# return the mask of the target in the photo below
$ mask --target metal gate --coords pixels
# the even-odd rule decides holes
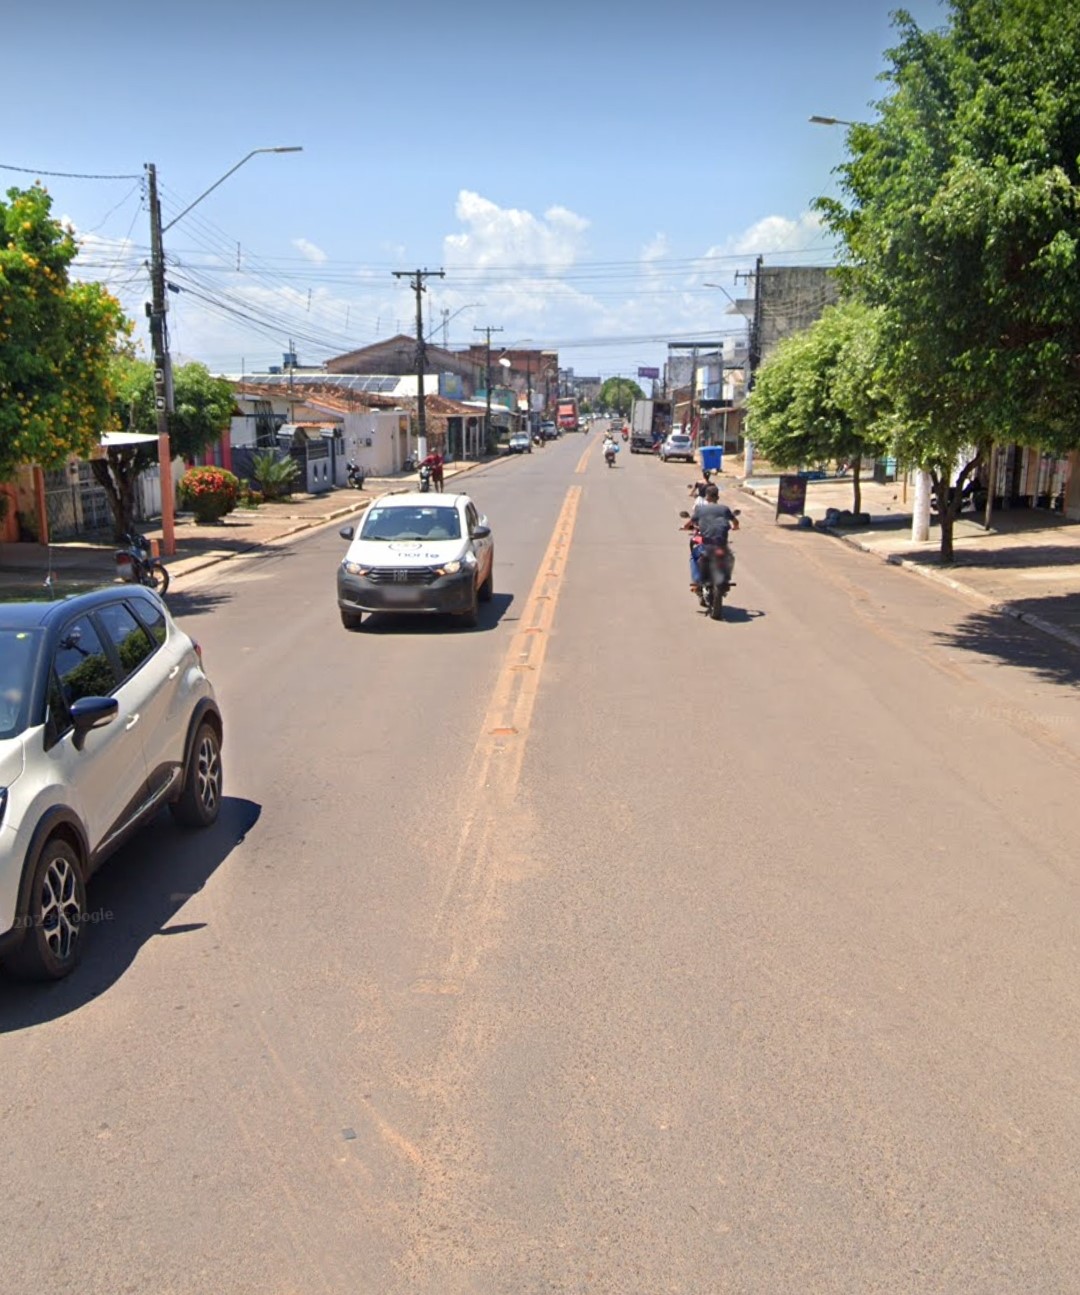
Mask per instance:
[[[52,540],[70,539],[77,536],[97,534],[112,528],[112,515],[105,490],[95,481],[89,463],[82,462],[44,473],[45,503],[49,535]]]

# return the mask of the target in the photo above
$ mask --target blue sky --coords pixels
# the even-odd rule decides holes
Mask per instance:
[[[843,159],[844,131],[807,124],[811,114],[864,119],[883,88],[876,79],[892,37],[887,0],[762,0],[752,8],[691,0],[649,5],[559,0],[528,6],[477,0],[454,4],[192,0],[181,8],[118,0],[61,0],[49,6],[13,5],[4,22],[8,115],[0,162],[34,173],[2,172],[5,189],[47,171],[139,176],[146,161],[158,165],[166,223],[254,147],[302,145],[302,154],[254,156],[166,235],[170,280],[183,290],[169,297],[173,353],[230,372],[278,363],[290,339],[305,364],[413,327],[414,300],[392,269],[445,268],[424,301],[434,340],[456,345],[477,339],[477,326],[502,327],[493,342],[553,346],[578,373],[623,374],[664,362],[667,341],[738,329],[721,288],[738,295],[734,275],[763,254],[768,265],[829,263],[830,243],[808,210],[814,196],[835,191],[831,170]],[[148,218],[141,181],[45,178],[57,214],[71,220],[83,239],[84,274],[109,281],[143,333]],[[942,25],[947,11],[935,0],[906,5],[921,26]]]

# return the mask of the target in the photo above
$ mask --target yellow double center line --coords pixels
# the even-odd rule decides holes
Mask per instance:
[[[495,895],[503,863],[514,858],[514,839],[522,825],[515,801],[546,651],[571,544],[583,487],[569,488],[516,632],[508,645],[465,777],[465,794],[458,804],[461,825],[435,915],[429,969],[414,985],[415,992],[458,993],[478,963],[488,925],[495,911]],[[498,826],[498,849],[493,839]]]

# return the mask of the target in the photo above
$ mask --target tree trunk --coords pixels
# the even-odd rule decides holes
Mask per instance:
[[[937,502],[937,509],[940,528],[940,540],[939,553],[941,565],[945,565],[953,563],[953,525],[956,515],[954,508],[959,502],[959,491],[950,488],[948,474],[939,475],[932,472],[931,477],[933,494]]]
[[[135,484],[137,479],[136,460],[137,451],[122,449],[109,449],[104,458],[91,460],[91,469],[95,478],[105,491],[114,520],[114,540],[121,544],[124,536],[132,531],[134,524],[135,496]]]
[[[861,482],[860,478],[861,466],[861,455],[857,453],[851,460],[853,493],[853,511],[857,517],[861,512]]]

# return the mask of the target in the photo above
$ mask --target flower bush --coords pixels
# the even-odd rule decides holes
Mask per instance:
[[[197,524],[210,524],[220,521],[222,517],[236,507],[240,492],[240,481],[233,473],[214,466],[200,466],[189,469],[182,478],[179,487],[179,496],[182,504],[194,511]]]

